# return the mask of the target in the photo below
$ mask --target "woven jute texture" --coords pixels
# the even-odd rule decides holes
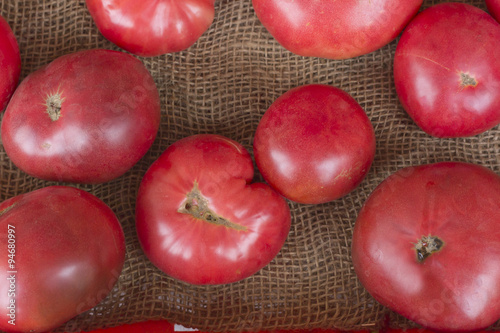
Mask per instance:
[[[395,91],[392,68],[397,39],[381,49],[367,55],[342,61],[299,57],[282,48],[259,22],[249,0],[218,0],[215,7],[216,15],[213,24],[194,46],[185,51],[152,58],[140,58],[153,75],[160,93],[162,106],[162,121],[157,140],[143,159],[125,175],[108,183],[96,185],[73,185],[95,194],[113,209],[122,224],[126,237],[126,262],[118,283],[107,298],[93,309],[76,317],[58,330],[70,331],[89,330],[145,320],[162,318],[190,327],[213,331],[246,331],[284,329],[334,328],[347,330],[360,329],[379,329],[388,325],[401,328],[417,326],[378,304],[359,283],[353,269],[350,253],[352,230],[358,212],[372,190],[386,177],[401,168],[412,165],[452,160],[478,163],[500,173],[500,127],[472,138],[440,139],[430,137],[419,129],[402,109]],[[170,278],[153,266],[146,258],[136,237],[134,212],[136,194],[142,177],[153,161],[173,142],[187,136],[200,133],[218,133],[240,142],[251,152],[254,133],[261,117],[274,100],[289,89],[309,83],[322,83],[339,87],[353,96],[365,110],[376,132],[377,151],[374,163],[367,177],[357,189],[341,199],[322,205],[305,205],[289,202],[292,213],[292,228],[283,249],[271,263],[256,274],[240,282],[216,286],[193,286]],[[0,0],[0,14],[8,20],[18,40],[22,56],[22,78],[63,54],[93,48],[118,49],[100,34],[87,10],[84,0]],[[0,200],[56,183],[38,180],[19,171],[0,146]],[[486,10],[483,0],[464,1]],[[442,2],[426,0],[423,8]],[[256,180],[262,180],[257,170]]]

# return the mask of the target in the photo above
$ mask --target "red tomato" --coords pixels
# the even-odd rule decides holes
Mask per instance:
[[[488,10],[493,17],[498,21],[500,21],[500,0],[485,0]]]
[[[151,320],[149,321],[139,322],[131,324],[125,324],[114,327],[107,328],[88,331],[90,333],[175,333],[174,325],[165,320]],[[67,333],[72,333],[71,331]]]
[[[382,304],[425,327],[435,330],[454,332],[470,331],[485,328],[500,318],[500,230],[500,176],[483,166],[458,162],[444,162],[406,168],[395,173],[379,185],[363,206],[355,223],[352,245],[352,258],[355,270],[361,282],[372,296]]]
[[[134,54],[142,56],[155,56],[184,50],[192,46],[211,25],[214,18],[214,8],[215,0],[155,0],[151,1],[125,0],[86,0],[87,7],[97,26],[103,36],[118,46]]]
[[[254,169],[250,155],[242,145],[225,137],[207,134],[191,136],[178,141],[170,146],[149,169],[142,181],[137,198],[136,223],[139,239],[146,254],[153,263],[165,273],[177,279],[194,284],[223,284],[238,281],[252,275],[269,263],[281,249],[289,232],[291,220],[290,210],[285,200],[264,183],[251,183]]]
[[[314,204],[327,202],[342,197],[359,185],[369,170],[374,158],[375,150],[375,137],[373,127],[361,106],[347,93],[335,87],[314,84],[295,88],[282,95],[271,105],[262,118],[256,130],[254,141],[254,151],[256,163],[265,180],[282,195],[291,200],[302,203]]]
[[[496,55],[500,54],[500,25],[492,17],[482,10],[471,5],[456,3],[444,3],[429,8],[420,13],[408,26],[402,35],[395,52],[394,67],[394,78],[397,92],[404,108],[422,130],[435,137],[464,137],[476,135],[490,129],[500,123],[500,58]]]
[[[0,320],[0,329],[9,332],[45,332],[55,328],[79,314],[92,308],[105,298],[116,282],[121,272],[125,256],[125,244],[124,235],[120,224],[112,210],[96,197],[84,191],[72,187],[58,186],[51,186],[9,199],[0,204],[0,247],[2,251],[2,257],[0,261],[0,305],[2,309],[2,320]]]
[[[368,1],[350,0],[324,0],[320,1],[300,0],[251,0],[256,14],[264,26],[281,45],[290,51],[298,55],[336,59],[343,59],[355,57],[372,52],[384,46],[393,40],[418,11],[424,0],[372,0]]]
[[[7,21],[0,15],[0,92],[0,112],[3,111],[16,87],[20,76],[21,68],[21,62],[20,53],[16,38]]]
[[[133,166],[146,152],[154,141],[160,122],[160,104],[159,95],[152,77],[140,61],[125,53],[106,50],[89,50],[66,55],[59,58],[30,75],[20,84],[6,110],[1,127],[1,135],[6,152],[15,165],[27,173],[38,178],[79,183],[100,183],[119,177]]]

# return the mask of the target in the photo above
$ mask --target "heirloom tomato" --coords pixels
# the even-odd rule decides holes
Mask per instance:
[[[215,134],[199,134],[182,139],[169,146],[147,172],[142,180],[137,198],[136,223],[138,236],[145,253],[156,266],[171,277],[193,284],[223,284],[239,281],[255,273],[266,265],[277,255],[284,243],[290,229],[291,217],[287,202],[267,185],[260,183],[251,183],[254,171],[250,155],[242,145],[230,139]]]
[[[105,38],[127,51],[140,56],[156,56],[168,53],[182,51],[193,45],[210,26],[213,21],[215,0],[150,0],[146,1],[132,0],[86,0],[87,7],[98,28]]]
[[[7,21],[0,15],[0,112],[4,110],[18,83],[21,70],[21,62],[20,53],[16,38]]]
[[[350,0],[324,0],[320,1],[300,0],[253,0],[253,6],[256,14],[264,26],[277,41],[285,48],[298,55],[334,59],[343,59],[355,57],[372,52],[384,46],[396,38],[406,25],[418,11],[424,0],[372,0],[368,1]]]
[[[112,210],[103,202],[92,194],[76,188],[63,186],[51,186],[11,198],[0,204],[0,245],[3,250],[3,256],[0,262],[1,273],[0,284],[0,304],[2,311],[0,330],[10,332],[46,332],[58,327],[79,314],[92,308],[107,296],[120,276],[125,257],[125,240],[121,226]]]
[[[325,85],[311,84],[292,89],[281,96],[269,107],[260,121],[255,134],[254,143],[254,153],[257,166],[266,181],[281,194],[292,201],[311,204],[324,203],[344,196],[360,184],[369,170],[374,158],[375,150],[375,134],[369,119],[359,104],[346,92],[338,88]]]
[[[160,122],[160,102],[158,92],[152,77],[141,61],[126,53],[107,50],[88,50],[65,55],[29,75],[23,80],[14,94],[6,110],[1,126],[1,136],[6,153],[15,165],[30,175],[43,179],[80,183],[101,183],[119,177],[133,166],[146,152],[154,141]]]
[[[500,0],[485,0],[489,13],[498,21],[500,21]]]
[[[369,293],[382,304],[404,316],[430,329],[438,331],[458,332],[479,330],[492,324],[500,318],[500,230],[500,176],[484,166],[460,162],[440,162],[440,163],[404,168],[390,176],[375,189],[363,206],[355,223],[352,242],[352,260],[359,279]]]
[[[404,109],[422,130],[435,137],[465,137],[477,135],[495,126],[500,123],[500,47],[500,24],[484,11],[471,5],[460,3],[442,3],[424,10],[410,23],[403,33],[395,51],[394,66],[394,78],[397,93]]]

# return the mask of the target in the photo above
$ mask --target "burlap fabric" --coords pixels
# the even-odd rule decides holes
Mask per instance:
[[[191,327],[214,331],[234,331],[326,328],[351,329],[379,329],[388,325],[395,327],[411,327],[415,325],[379,305],[361,286],[353,270],[350,254],[352,230],[358,212],[371,191],[390,174],[403,167],[417,164],[453,160],[480,163],[500,173],[500,127],[475,137],[464,139],[437,139],[424,134],[410,119],[399,104],[392,77],[392,63],[397,40],[371,54],[343,61],[298,57],[280,46],[258,21],[249,0],[217,0],[216,17],[211,27],[194,46],[184,52],[151,58],[141,58],[156,80],[162,103],[162,122],[158,137],[150,151],[132,170],[115,181],[93,186],[79,186],[99,197],[113,209],[123,225],[127,244],[127,259],[119,282],[106,300],[90,311],[80,315],[59,329],[71,331],[87,330],[152,319],[162,318]],[[372,169],[359,188],[342,199],[323,205],[305,205],[290,203],[292,214],[292,227],[286,243],[277,257],[257,274],[238,283],[216,286],[193,286],[169,278],[152,265],[141,250],[135,231],[134,206],[139,183],[150,164],[174,141],[195,133],[219,133],[240,142],[251,151],[254,132],[263,113],[276,98],[291,88],[308,83],[323,83],[336,86],[350,93],[362,106],[371,120],[376,131],[377,151]],[[19,42],[23,62],[22,77],[61,55],[90,48],[118,49],[100,35],[86,8],[84,0],[0,0],[0,13],[11,25]],[[52,184],[26,175],[14,166],[0,146],[0,200]],[[486,10],[483,0],[464,1]],[[424,8],[443,1],[426,0]]]

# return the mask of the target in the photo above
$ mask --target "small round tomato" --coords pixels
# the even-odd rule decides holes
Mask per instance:
[[[215,0],[150,0],[146,1],[130,0],[86,0],[87,7],[98,28],[105,38],[127,51],[140,56],[156,56],[168,53],[182,51],[193,45],[210,26],[213,22],[215,9],[214,8]]]
[[[319,1],[303,0],[252,0],[253,7],[257,16],[268,31],[283,47],[298,55],[336,59],[343,59],[355,57],[372,52],[384,46],[396,38],[406,25],[418,11],[424,0],[372,0],[368,1],[350,0],[323,0]]]
[[[300,203],[317,204],[337,199],[347,194],[360,184],[369,170],[373,161],[375,152],[375,134],[369,119],[362,108],[351,96],[341,89],[325,85],[312,84],[294,88],[282,95],[271,105],[262,118],[256,130],[254,141],[254,152],[256,163],[265,180],[282,195],[289,199]]]
[[[372,296],[382,304],[425,327],[438,331],[458,332],[479,330],[492,324],[500,318],[500,227],[500,176],[483,166],[459,162],[443,162],[434,164],[405,168],[390,176],[377,187],[362,207],[355,224],[352,242],[352,258],[355,270],[361,282]]]
[[[125,239],[120,223],[111,209],[97,197],[80,189],[63,186],[51,186],[11,198],[0,204],[0,246],[2,250],[0,264],[0,304],[2,311],[0,330],[10,332],[46,332],[56,328],[79,314],[91,309],[107,296],[120,276],[125,257]]]
[[[7,21],[0,15],[0,111],[4,110],[18,83],[21,70],[21,62],[20,53],[16,38]]]
[[[496,56],[500,53],[500,25],[492,17],[482,10],[471,5],[460,3],[442,3],[424,10],[411,22],[403,33],[396,49],[394,61],[394,79],[397,93],[404,109],[422,130],[435,137],[467,137],[477,135],[500,124],[500,57]]]
[[[107,50],[88,50],[65,55],[29,75],[23,80],[14,94],[6,110],[1,126],[1,136],[6,153],[15,165],[30,175],[43,179],[79,183],[102,183],[119,177],[133,166],[147,151],[155,139],[160,124],[160,103],[159,94],[152,77],[141,61],[126,53]]]
[[[149,169],[142,180],[137,198],[136,223],[138,236],[145,253],[156,266],[171,277],[193,284],[224,284],[239,281],[255,273],[266,265],[277,255],[284,243],[290,229],[291,217],[288,205],[282,197],[265,184],[252,182],[254,170],[250,155],[242,145],[230,139],[217,135],[207,134],[187,137],[172,144]]]
[[[500,0],[485,0],[486,5],[489,12],[496,20],[500,22]]]

